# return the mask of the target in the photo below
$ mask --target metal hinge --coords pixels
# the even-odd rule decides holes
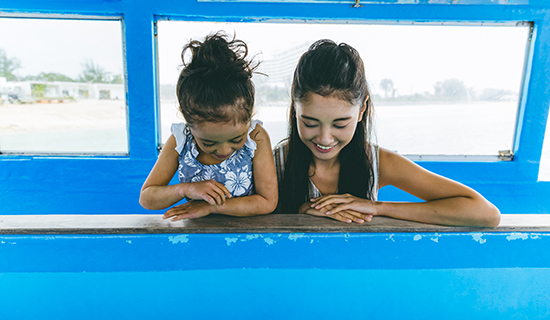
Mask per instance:
[[[510,150],[499,150],[499,157],[498,155],[499,160],[504,161],[512,161],[514,156],[513,152]]]

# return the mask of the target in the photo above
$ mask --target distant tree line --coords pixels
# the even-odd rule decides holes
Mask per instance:
[[[441,101],[454,101],[458,102],[475,100],[494,101],[508,98],[516,93],[510,90],[487,88],[480,90],[476,90],[472,88],[468,88],[464,82],[455,78],[447,79],[436,82],[433,86],[434,90],[432,94],[431,92],[416,93],[408,95],[396,95],[397,90],[391,79],[385,78],[380,81],[379,87],[384,92],[384,96],[377,96],[377,100],[390,102]]]
[[[113,74],[96,64],[91,60],[85,60],[82,64],[82,70],[77,78],[72,78],[63,74],[52,72],[48,73],[42,72],[37,75],[29,75],[22,77],[18,77],[15,72],[22,67],[20,60],[15,57],[8,57],[8,56],[4,49],[0,49],[0,77],[5,77],[9,81],[26,81],[30,80],[51,82],[52,81],[76,82],[97,83],[123,84],[123,78],[121,74]]]

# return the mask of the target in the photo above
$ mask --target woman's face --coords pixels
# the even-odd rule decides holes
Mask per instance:
[[[358,123],[362,118],[365,110],[364,106],[352,105],[348,102],[340,99],[334,94],[326,97],[316,94],[311,93],[300,103],[295,103],[298,132],[301,139],[304,143],[311,151],[315,159],[322,160],[332,160],[336,159],[342,149],[352,140]]]

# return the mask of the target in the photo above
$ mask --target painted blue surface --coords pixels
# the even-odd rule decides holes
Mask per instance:
[[[0,236],[0,272],[123,272],[246,269],[401,269],[493,268],[550,268],[550,255],[545,248],[550,247],[550,233],[487,233],[482,231],[471,233],[350,233],[320,234],[312,233],[276,234],[272,233],[254,234],[178,234],[96,235],[37,235],[33,236],[23,235]]]
[[[27,236],[17,235],[0,237],[0,319],[165,319],[173,317],[195,319],[340,319],[345,318],[410,319],[545,319],[550,316],[550,233],[474,233],[286,234],[223,234],[87,235]]]
[[[0,13],[18,16],[54,15],[58,17],[100,17],[105,15],[122,18],[125,46],[130,156],[122,157],[39,157],[0,155],[0,214],[45,214],[60,213],[83,214],[121,214],[156,213],[141,208],[137,202],[140,188],[156,159],[158,140],[154,24],[157,19],[239,21],[317,21],[411,23],[437,22],[467,23],[531,21],[535,26],[527,63],[514,148],[515,156],[513,162],[441,162],[419,161],[420,165],[473,187],[498,206],[502,213],[550,213],[550,182],[537,182],[544,132],[549,109],[550,75],[550,3],[544,0],[516,1],[488,1],[478,0],[437,3],[430,1],[418,1],[410,4],[396,3],[367,3],[361,8],[352,8],[348,4],[336,3],[208,2],[181,0],[83,0],[75,1],[3,0],[0,4]],[[391,188],[381,190],[381,200],[407,200],[411,197]]]
[[[405,319],[544,319],[550,318],[550,233],[475,233],[315,234],[244,234],[12,235],[0,236],[0,319],[282,319],[337,319],[346,318]],[[362,22],[491,22],[532,21],[535,27],[527,64],[512,162],[417,162],[428,169],[465,183],[479,191],[506,213],[527,213],[550,212],[550,182],[537,182],[543,135],[548,114],[550,87],[550,4],[546,0],[492,1],[416,1],[411,4],[393,3],[364,4],[363,8],[354,8],[342,3],[199,2],[190,0],[55,0],[2,0],[0,12],[15,15],[53,14],[59,17],[115,16],[122,19],[125,44],[130,155],[118,157],[37,157],[0,155],[0,214],[148,213],[138,205],[139,189],[156,159],[158,146],[154,22],[158,19],[236,21],[321,21],[328,20]],[[411,200],[415,198],[394,188],[382,188],[380,199]]]
[[[108,273],[0,273],[0,284],[11,291],[0,290],[0,319],[225,319],[442,319],[530,319],[547,319],[550,315],[548,303],[550,283],[548,276],[550,268],[514,269],[386,270],[298,270],[242,269],[195,271]]]

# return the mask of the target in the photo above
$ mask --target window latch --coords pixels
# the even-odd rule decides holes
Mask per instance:
[[[510,150],[499,150],[499,152],[498,159],[502,161],[512,161],[514,156],[513,152]]]

